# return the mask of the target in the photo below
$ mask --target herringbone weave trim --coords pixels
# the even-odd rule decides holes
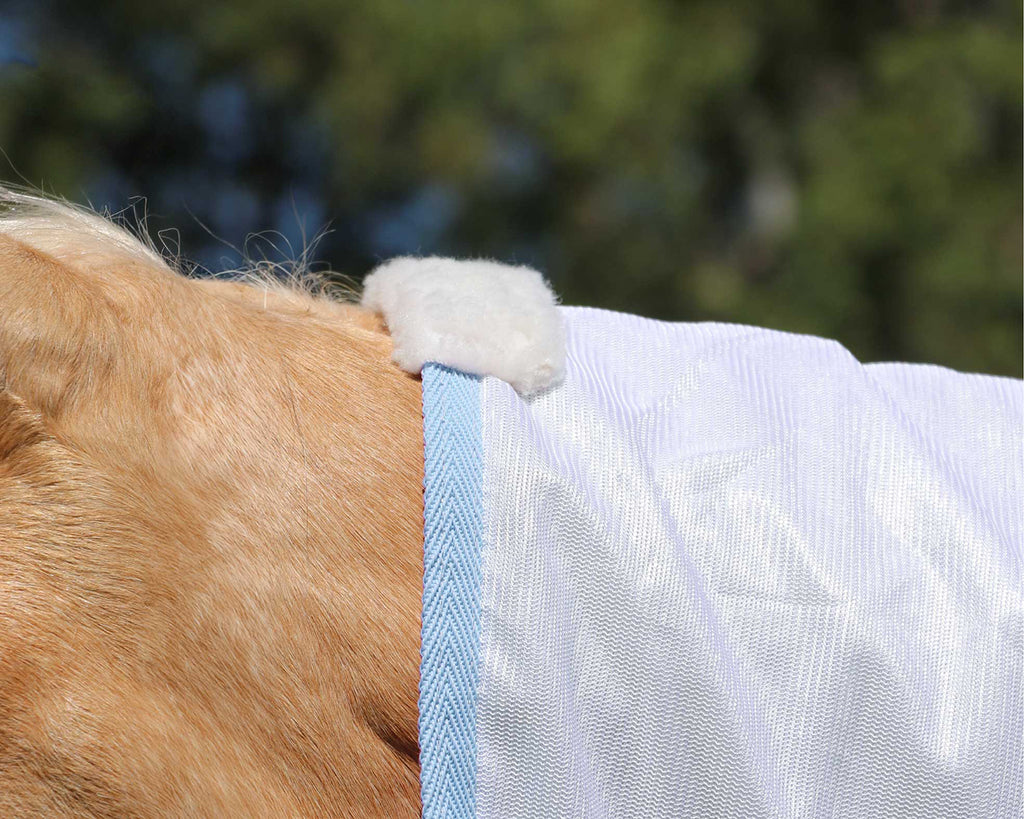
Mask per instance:
[[[475,815],[476,761],[476,714],[480,621],[480,572],[482,449],[480,426],[480,379],[436,365],[427,365],[422,374],[425,456],[424,487],[424,580],[419,707],[421,786],[424,819],[456,819]]]

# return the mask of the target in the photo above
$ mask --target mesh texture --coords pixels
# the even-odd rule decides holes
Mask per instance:
[[[478,555],[472,570],[450,573],[465,595],[445,657],[476,676],[450,671],[448,689],[467,699],[456,735],[472,734],[441,770],[459,774],[438,787],[437,768],[423,767],[424,787],[447,792],[452,817],[1012,817],[1021,815],[1022,678],[1021,487],[1024,482],[1024,391],[1020,382],[918,365],[863,365],[833,341],[736,326],[662,323],[603,311],[565,308],[569,370],[564,386],[526,401],[501,382],[436,371],[465,407],[433,406],[452,415],[434,422],[425,394],[426,428],[476,412],[478,454],[431,464],[428,435],[427,484],[476,487],[449,495],[480,513],[454,535]],[[441,516],[426,540],[453,538]],[[421,710],[421,740],[439,716]],[[446,472],[481,469],[479,482]],[[424,663],[429,618],[424,598]]]

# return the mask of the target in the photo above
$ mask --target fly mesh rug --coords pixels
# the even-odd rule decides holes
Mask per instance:
[[[425,551],[420,716],[424,817],[853,817],[1019,817],[1022,810],[1024,699],[1022,574],[1024,393],[1021,382],[921,365],[860,363],[834,341],[738,326],[665,323],[591,309],[559,308],[566,338],[565,377],[560,385],[525,399],[503,381],[428,364],[423,373],[425,452]]]

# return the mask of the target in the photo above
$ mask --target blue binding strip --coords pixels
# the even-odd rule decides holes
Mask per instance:
[[[482,446],[480,400],[480,379],[436,364],[427,364],[422,373],[425,457],[424,484],[424,582],[422,616],[419,707],[420,777],[424,819],[468,819],[475,814],[476,766],[476,715],[480,634],[480,547],[482,532]]]

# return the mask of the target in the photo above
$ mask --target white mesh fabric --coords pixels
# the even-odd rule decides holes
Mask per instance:
[[[566,309],[567,375],[564,386],[528,401],[491,377],[482,386],[483,527],[480,671],[477,713],[477,816],[510,817],[1004,817],[1021,815],[1022,661],[1022,383],[910,365],[862,365],[834,342],[735,326],[665,324],[602,311]]]

